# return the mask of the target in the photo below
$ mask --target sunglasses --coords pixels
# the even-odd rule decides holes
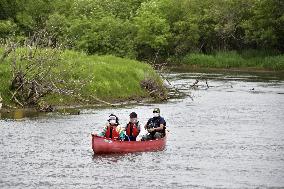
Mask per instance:
[[[153,113],[160,113],[157,111],[153,111]]]

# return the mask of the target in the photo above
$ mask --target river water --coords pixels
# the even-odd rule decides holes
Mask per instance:
[[[187,95],[181,98],[174,98],[165,103],[157,104],[142,104],[113,109],[82,109],[80,115],[73,115],[51,114],[12,119],[2,114],[0,122],[0,188],[136,188],[255,188],[284,187],[284,81],[279,76],[232,73],[228,74],[220,73],[171,73],[166,75],[172,85]],[[121,123],[126,123],[129,113],[133,111],[137,111],[140,121],[144,124],[152,115],[153,107],[160,107],[161,115],[166,119],[169,131],[169,136],[165,151],[139,153],[119,155],[106,155],[102,156],[94,155],[91,149],[91,132],[100,130],[111,112],[120,116]],[[195,79],[199,79],[198,87],[194,89],[188,89]],[[208,78],[209,89],[204,81],[199,78]]]

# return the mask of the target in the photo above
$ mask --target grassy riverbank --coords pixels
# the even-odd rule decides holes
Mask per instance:
[[[186,65],[199,68],[245,68],[243,69],[250,68],[270,70],[280,71],[284,70],[284,55],[268,53],[264,52],[256,51],[248,51],[240,52],[232,51],[230,52],[218,52],[214,54],[205,54],[195,53],[189,54],[183,58],[174,60],[175,64],[179,64]]]
[[[99,103],[99,100],[103,100],[109,102],[114,102],[135,99],[147,98],[150,95],[143,88],[140,83],[144,80],[149,80],[153,81],[164,90],[162,86],[162,81],[150,65],[133,60],[115,57],[116,56],[89,56],[85,54],[72,51],[65,51],[60,54],[60,58],[56,65],[51,68],[51,74],[55,81],[63,81],[57,86],[68,90],[68,94],[51,93],[41,99],[45,102],[52,105],[75,105],[79,104],[88,105]],[[9,87],[12,79],[11,64],[8,58],[4,62],[0,63],[0,79],[1,83],[0,88],[0,93],[3,99],[4,104],[14,105],[11,99],[11,93]]]

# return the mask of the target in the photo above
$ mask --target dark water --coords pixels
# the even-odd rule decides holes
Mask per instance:
[[[135,106],[115,109],[97,109],[81,110],[81,115],[60,115],[54,114],[23,118],[19,120],[9,119],[2,115],[0,122],[0,188],[150,188],[253,188],[284,187],[284,81],[275,76],[258,76],[249,74],[239,75],[185,73],[167,74],[171,83],[189,95],[188,86],[201,76],[208,78],[209,90],[203,81],[199,81],[199,89],[191,90],[192,98],[188,97],[173,99],[166,103]],[[130,112],[135,110],[140,117],[140,121],[144,123],[152,115],[151,111],[155,107],[160,107],[170,129],[167,146],[164,151],[120,155],[92,156],[90,132],[99,131],[110,113],[116,113],[121,118],[121,122],[125,123]]]

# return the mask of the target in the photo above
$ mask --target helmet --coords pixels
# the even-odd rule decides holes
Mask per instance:
[[[158,108],[154,108],[153,113],[160,113],[160,109]]]
[[[129,116],[131,117],[129,118],[137,118],[137,114],[135,112],[131,112]]]

